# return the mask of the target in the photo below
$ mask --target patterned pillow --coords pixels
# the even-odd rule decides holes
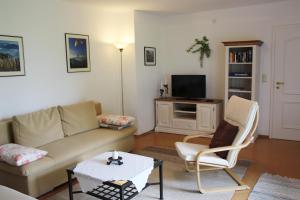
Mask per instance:
[[[29,163],[42,158],[48,154],[48,152],[36,149],[31,147],[26,147],[18,144],[14,144],[10,143],[12,144],[5,144],[0,146],[0,160],[1,160],[11,165],[17,166],[21,166]]]
[[[135,118],[130,116],[124,116],[109,114],[103,114],[98,116],[97,115],[97,120],[98,119],[100,123],[114,125],[118,126],[122,126],[133,125]]]

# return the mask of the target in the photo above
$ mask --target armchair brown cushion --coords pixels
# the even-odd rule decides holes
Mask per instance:
[[[215,132],[213,137],[209,146],[211,148],[221,147],[233,145],[232,144],[239,130],[239,128],[230,124],[224,120],[220,123],[220,124],[216,132]],[[226,159],[228,152],[229,151],[223,151],[221,152],[216,152],[217,155],[224,159]]]

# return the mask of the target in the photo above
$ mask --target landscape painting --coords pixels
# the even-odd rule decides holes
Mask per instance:
[[[65,35],[66,43],[66,47],[67,67],[67,71],[70,72],[87,72],[91,71],[89,49],[89,35],[73,34],[66,33]]]
[[[156,48],[154,47],[144,47],[144,65],[147,66],[156,66]]]
[[[23,41],[22,37],[16,36],[8,36],[0,35],[0,76],[2,77],[15,76],[24,76],[25,74],[24,58],[23,51]]]

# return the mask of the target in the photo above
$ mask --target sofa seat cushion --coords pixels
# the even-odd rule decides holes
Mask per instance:
[[[64,138],[64,135],[62,127],[61,120],[59,113],[56,107],[51,108],[23,115],[13,117],[13,127],[14,137],[15,143],[25,146],[30,146],[35,148],[60,139]]]
[[[79,134],[74,135],[54,142],[39,148],[48,152],[48,156],[55,160],[56,163],[60,163],[65,162],[72,160],[77,157],[86,152],[100,147],[113,142],[133,135],[136,131],[136,127],[130,127],[119,131],[115,130],[101,128]]]
[[[4,186],[0,185],[0,199],[5,200],[37,200],[34,198],[24,194],[17,191]]]
[[[6,163],[0,161],[0,170],[3,171],[13,174],[23,176],[28,176],[49,170],[55,165],[55,162],[50,158],[46,156],[46,157],[43,158],[22,166],[16,167],[18,166],[13,166]]]
[[[209,148],[208,146],[204,145],[189,143],[180,142],[176,142],[175,144],[177,152],[182,159],[186,161],[196,161],[198,153]],[[225,159],[223,159],[216,155],[215,153],[210,153],[212,154],[206,154],[200,157],[200,163],[213,164],[225,166],[228,166],[228,161]]]

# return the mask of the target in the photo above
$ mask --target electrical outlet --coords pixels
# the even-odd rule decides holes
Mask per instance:
[[[262,74],[262,82],[265,83],[267,82],[267,75],[266,74]]]

